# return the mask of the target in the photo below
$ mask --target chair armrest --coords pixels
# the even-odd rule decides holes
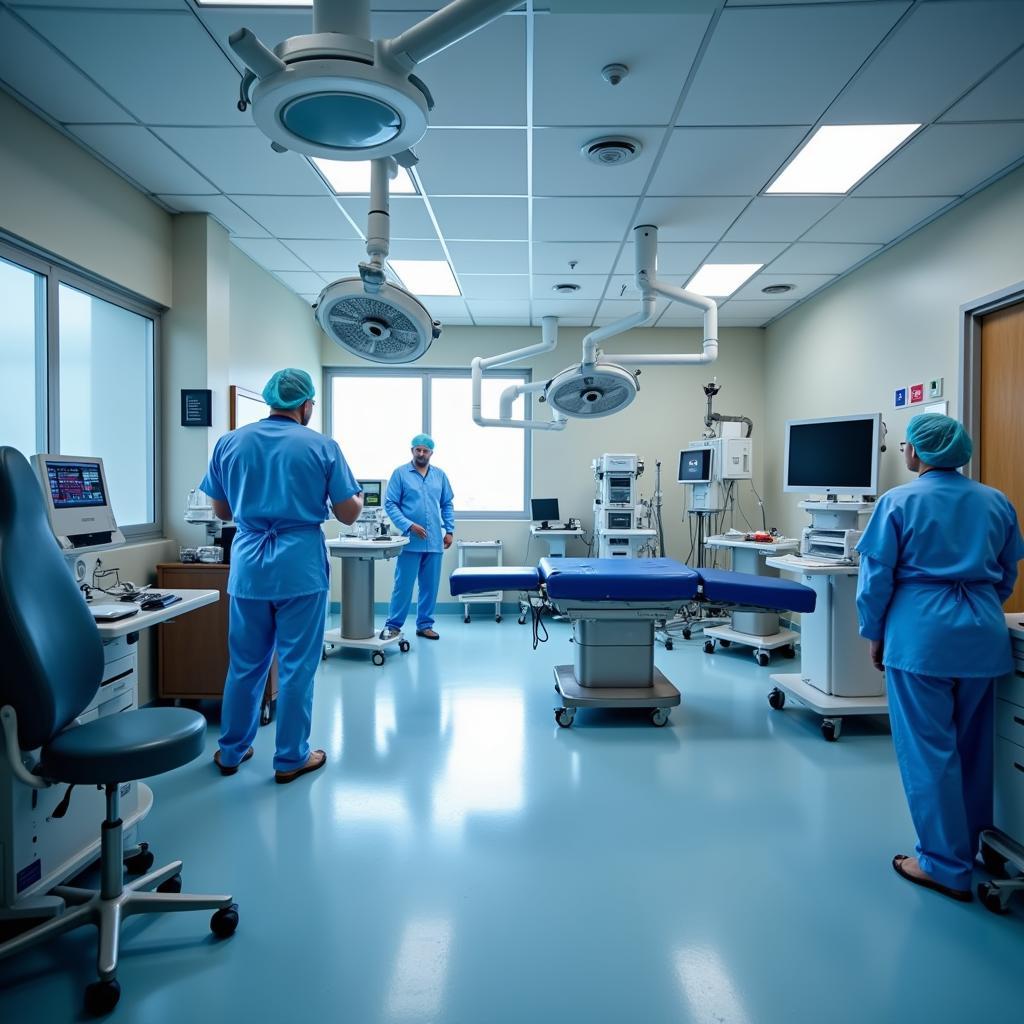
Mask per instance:
[[[35,789],[42,789],[50,787],[50,782],[31,773],[26,767],[22,759],[23,753],[19,747],[16,710],[10,706],[4,706],[0,711],[0,723],[4,737],[8,763],[14,776],[23,783]]]

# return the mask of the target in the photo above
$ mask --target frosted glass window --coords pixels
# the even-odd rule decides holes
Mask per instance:
[[[46,427],[46,281],[44,276],[0,258],[0,380],[3,384],[3,400],[0,404],[0,444],[14,447],[27,457],[45,449]]]
[[[483,428],[473,422],[471,411],[471,380],[466,377],[434,377],[431,381],[431,434],[437,446],[437,462],[448,475],[455,493],[456,511],[460,513],[485,512],[523,512],[525,508],[525,431],[512,428]],[[508,377],[483,379],[482,412],[485,417],[497,418],[501,393],[516,381]],[[513,406],[513,415],[518,419],[524,417],[524,400],[521,396]]]
[[[155,522],[154,459],[154,332],[152,319],[64,284],[59,285],[60,451],[64,454],[103,458],[113,510],[120,527],[144,525]]]
[[[338,375],[332,380],[330,434],[338,443],[349,465],[357,479],[388,480],[395,467],[410,460],[410,440],[423,430],[423,389],[421,376],[396,376]]]

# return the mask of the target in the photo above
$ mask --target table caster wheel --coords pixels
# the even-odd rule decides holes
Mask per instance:
[[[518,624],[523,625],[525,624],[526,620],[525,616],[520,616],[517,621],[518,621]]]
[[[234,934],[239,923],[238,904],[232,903],[227,907],[217,910],[212,916],[210,922],[211,931],[219,938],[228,938]]]
[[[500,615],[496,615],[495,618],[495,622],[499,624],[502,620],[502,616]]]
[[[155,860],[154,854],[150,850],[147,843],[141,843],[137,853],[124,859],[124,867],[129,874],[136,875],[143,875],[153,867]]]
[[[180,873],[162,882],[155,891],[162,893],[180,894],[182,890],[182,879]]]
[[[471,622],[471,618],[469,615],[465,615],[467,616],[464,616],[464,623],[468,623],[467,624]]]
[[[375,666],[380,667],[385,664],[385,657],[383,653],[379,651],[375,651],[372,656],[372,661]]]
[[[727,639],[721,639],[719,642],[723,648],[727,648],[731,646],[732,641]]]
[[[768,652],[760,651],[755,653],[755,659],[760,667],[765,667],[769,665],[770,661],[770,655]]]
[[[983,906],[992,913],[999,915],[1003,915],[1008,913],[1008,907],[1004,904],[1003,899],[998,889],[992,883],[984,882],[977,885],[977,894]]]
[[[703,647],[704,653],[709,654],[713,654],[715,650],[715,642],[711,640],[705,640]]]
[[[665,640],[665,649],[668,651],[672,651],[674,648],[674,642],[670,639]]]
[[[399,650],[403,653],[407,653],[410,649],[410,645],[409,641],[405,640],[401,640],[399,643]]]
[[[97,981],[87,986],[84,995],[85,1010],[91,1015],[98,1016],[109,1014],[118,1003],[120,996],[120,985],[115,979],[108,981]]]
[[[841,719],[824,719],[821,724],[821,731],[825,740],[831,742],[837,741],[841,733]]]
[[[669,710],[662,708],[657,708],[652,710],[650,716],[652,724],[657,727],[663,727],[669,722]]]
[[[686,640],[690,640],[692,636],[692,631],[688,628],[684,628],[682,632],[683,638]]]
[[[1007,877],[1006,868],[1007,864],[1006,860],[983,841],[981,843],[981,855],[982,861],[986,869],[994,876],[998,878],[1003,878]]]
[[[773,688],[768,695],[768,702],[771,708],[775,710],[779,710],[783,709],[786,700],[786,696],[784,692],[778,688]]]
[[[555,719],[558,725],[563,728],[570,728],[573,723],[575,715],[575,710],[571,708],[555,708]]]
[[[794,659],[796,656],[796,647],[792,644],[782,648],[782,656],[788,659]]]

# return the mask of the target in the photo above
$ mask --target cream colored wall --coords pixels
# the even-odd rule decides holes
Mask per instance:
[[[940,218],[771,326],[766,330],[765,391],[766,431],[769,447],[764,461],[770,506],[787,532],[797,532],[808,520],[796,506],[800,496],[782,494],[783,431],[786,419],[881,411],[890,430],[889,450],[882,456],[881,484],[884,490],[910,479],[897,449],[913,410],[893,410],[893,389],[941,375],[951,415],[957,415],[959,306],[1024,280],[1024,170],[1018,170]]]
[[[0,228],[162,305],[170,305],[172,296],[171,241],[172,216],[63,135],[45,123],[4,92],[0,92]]]
[[[637,453],[647,464],[640,484],[642,495],[653,494],[655,461],[661,459],[667,553],[684,559],[689,549],[688,527],[682,522],[683,490],[675,481],[679,448],[701,435],[706,402],[702,386],[715,375],[723,389],[715,408],[722,413],[747,414],[755,421],[754,443],[755,483],[762,483],[761,444],[763,416],[763,331],[759,329],[722,329],[719,360],[711,367],[646,367],[641,375],[641,391],[632,405],[618,415],[594,421],[571,421],[564,432],[535,432],[533,436],[533,495],[559,498],[561,515],[580,518],[589,531],[592,521],[593,479],[589,464],[601,452]],[[540,340],[540,328],[485,328],[449,327],[416,367],[468,367],[473,356],[509,351]],[[649,329],[630,332],[606,344],[608,352],[699,352],[701,335],[697,329]],[[502,539],[506,564],[521,564],[525,560],[529,524],[524,521],[459,521],[456,536],[466,539]],[[557,350],[526,362],[535,380],[546,379],[580,359],[583,329],[562,329]],[[370,367],[323,337],[323,365]],[[389,597],[394,572],[390,563],[377,571],[376,598],[382,602]],[[740,496],[748,516],[754,521],[756,506],[748,484],[743,484]],[[443,578],[458,564],[455,549],[446,556]],[[436,463],[444,468],[444,439],[438,439]],[[535,562],[545,551],[535,542],[528,561]],[[407,451],[394,452],[396,466],[408,457]],[[332,600],[338,600],[337,579],[333,579]],[[329,533],[337,534],[337,524],[329,524]],[[450,600],[443,586],[440,600]],[[460,481],[452,480],[457,495]]]

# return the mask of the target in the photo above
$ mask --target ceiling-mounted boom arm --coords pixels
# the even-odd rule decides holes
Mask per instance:
[[[506,0],[453,0],[451,2],[396,37],[382,41],[381,46],[386,55],[410,68],[434,55],[454,43],[459,41],[520,4]]]

